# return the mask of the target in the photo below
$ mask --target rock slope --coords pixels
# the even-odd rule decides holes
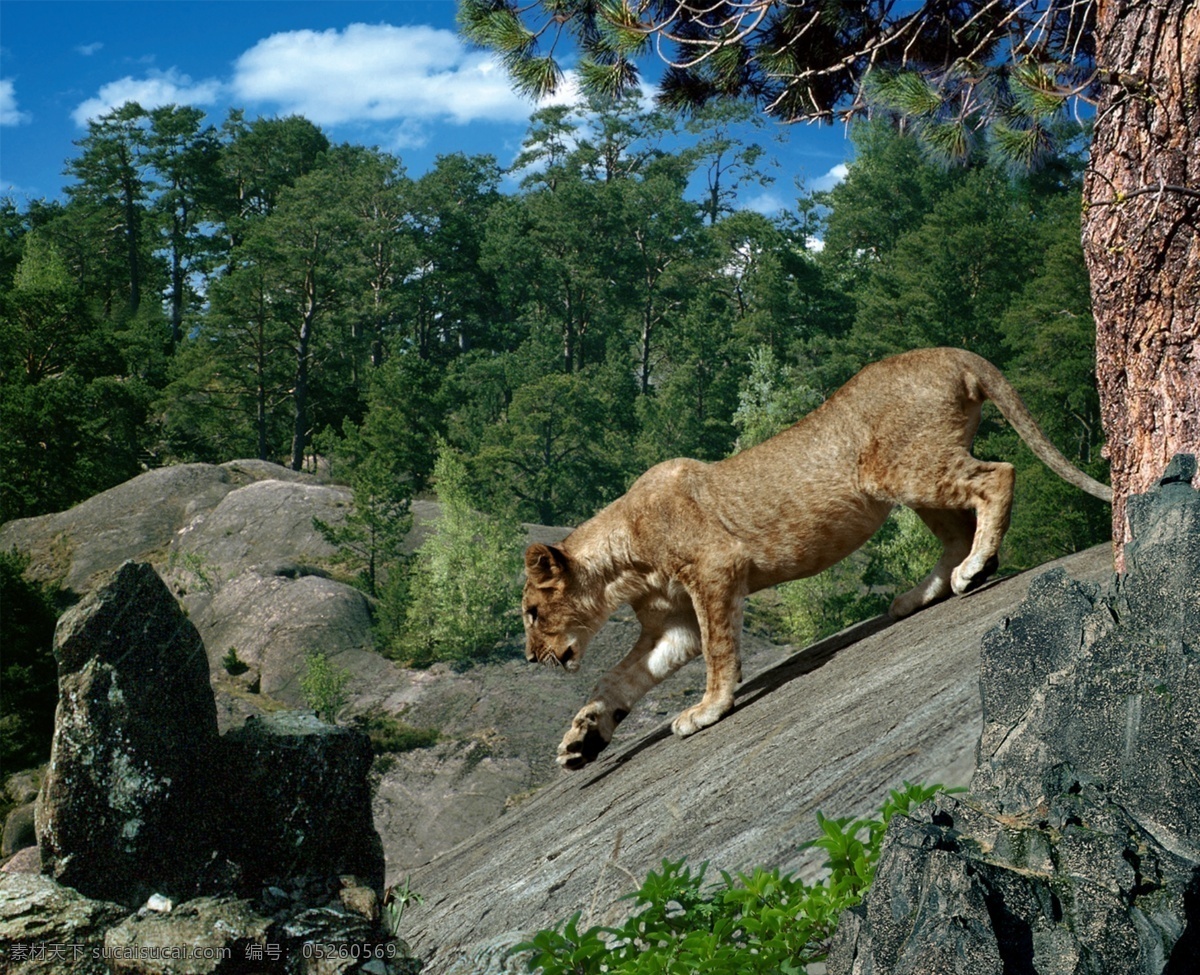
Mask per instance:
[[[689,740],[672,738],[667,714],[649,732],[614,743],[593,766],[566,774],[463,844],[412,873],[411,884],[426,900],[406,918],[407,934],[431,974],[506,971],[510,947],[534,931],[582,911],[584,924],[605,923],[629,909],[620,899],[665,858],[711,861],[714,868],[736,871],[767,863],[812,875],[822,856],[799,847],[815,836],[814,812],[820,809],[832,815],[868,815],[901,780],[967,784],[980,731],[979,648],[983,635],[1016,609],[1037,574],[1029,573],[1000,581],[888,627],[881,620],[865,624],[795,654],[778,664],[750,666],[731,715]],[[1058,563],[1076,578],[1097,582],[1111,575],[1111,552],[1102,546]],[[686,682],[703,672],[698,660],[672,680]],[[586,659],[582,670],[594,680],[600,673]]]

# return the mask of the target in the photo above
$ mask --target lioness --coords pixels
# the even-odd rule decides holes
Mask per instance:
[[[523,607],[527,659],[577,670],[589,641],[618,605],[631,604],[642,630],[629,655],[602,677],[558,747],[558,763],[569,770],[588,764],[608,744],[618,723],[648,690],[702,651],[707,666],[707,690],[699,703],[679,713],[671,729],[685,737],[717,721],[732,708],[735,687],[741,679],[739,651],[743,599],[750,592],[822,571],[857,549],[881,526],[895,504],[912,507],[943,544],[943,555],[926,578],[891,603],[890,614],[898,619],[949,595],[966,593],[996,570],[998,547],[1009,524],[1015,471],[1010,464],[979,462],[969,453],[985,399],[991,399],[1039,458],[1067,482],[1109,502],[1112,490],[1075,469],[1044,436],[1018,395],[993,365],[971,352],[946,348],[916,350],[869,365],[802,421],[765,442],[714,464],[681,458],[660,464],[643,474],[626,493],[553,547],[538,543],[527,548]]]

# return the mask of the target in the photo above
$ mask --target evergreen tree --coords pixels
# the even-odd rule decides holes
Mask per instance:
[[[408,585],[409,602],[402,633],[394,635],[390,652],[405,660],[424,665],[440,659],[464,663],[487,656],[499,643],[519,631],[519,579],[522,562],[523,534],[515,522],[482,513],[472,507],[465,463],[444,443],[440,448],[433,478],[441,511],[429,535],[417,554]]]

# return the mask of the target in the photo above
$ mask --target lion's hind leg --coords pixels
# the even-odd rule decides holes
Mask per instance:
[[[942,545],[942,554],[935,566],[921,582],[895,599],[889,609],[889,615],[895,619],[903,618],[923,608],[948,597],[952,593],[951,576],[953,571],[970,553],[976,528],[976,519],[973,511],[929,508],[914,508],[915,513],[922,519]]]
[[[943,458],[927,458],[921,469],[939,472],[933,484],[914,485],[908,477],[887,493],[892,500],[913,508],[926,522],[945,546],[943,557],[925,581],[893,602],[892,616],[903,616],[949,594],[943,588],[947,578],[950,592],[961,595],[982,583],[997,568],[1000,543],[1009,525],[1015,476],[1011,464],[980,462],[967,452]],[[967,519],[973,520],[973,530],[969,528]]]
[[[976,587],[992,574],[998,566],[998,549],[1010,523],[1015,473],[1011,464],[977,462],[966,486],[972,496],[972,504],[976,517],[976,527],[970,553],[951,573],[951,587],[954,593],[960,595]]]

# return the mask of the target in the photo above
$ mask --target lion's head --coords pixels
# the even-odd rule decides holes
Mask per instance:
[[[578,670],[585,650],[597,627],[595,608],[584,596],[570,556],[558,547],[536,543],[528,547],[525,556],[526,578],[522,600],[522,611],[526,637],[526,657],[528,661],[560,666],[571,672]]]

